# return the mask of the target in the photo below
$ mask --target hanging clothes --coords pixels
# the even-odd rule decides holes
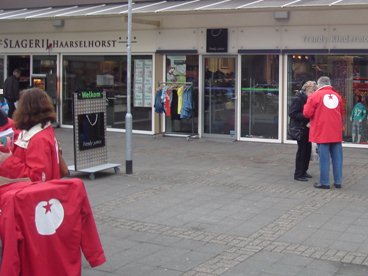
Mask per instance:
[[[166,94],[165,98],[164,107],[166,116],[169,117],[171,116],[171,107],[172,95],[172,91],[168,89],[167,91],[166,89]]]
[[[185,88],[183,95],[183,105],[181,111],[180,118],[183,119],[187,119],[192,117],[193,111],[193,106],[192,91],[192,87],[190,86]]]
[[[162,89],[159,89],[156,93],[155,98],[155,102],[154,106],[155,110],[156,113],[160,113],[160,114],[164,112],[165,110],[164,111],[164,106],[162,100]]]
[[[166,102],[165,101],[166,96],[167,88],[168,87],[164,86],[162,87],[161,102],[162,103]]]
[[[171,110],[171,116],[172,120],[180,120],[180,114],[178,114],[178,97],[177,90],[173,89],[172,92]]]
[[[178,97],[178,106],[177,113],[180,114],[181,114],[181,112],[183,104],[183,99],[184,87],[182,86],[180,86],[177,91]]]

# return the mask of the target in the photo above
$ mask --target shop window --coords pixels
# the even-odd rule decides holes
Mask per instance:
[[[33,87],[37,87],[41,89],[46,91],[53,101],[56,107],[57,99],[57,74],[56,70],[57,66],[57,55],[34,55],[32,58],[33,62],[32,63],[31,86]]]
[[[14,69],[18,69],[21,71],[21,75],[19,81],[19,87],[21,90],[26,89],[30,87],[30,56],[8,56],[8,68],[7,66],[8,71],[7,72],[8,76],[12,75]]]
[[[33,56],[33,68],[32,73],[35,74],[56,74],[56,67],[57,59],[56,55],[35,55],[37,56]]]
[[[279,55],[243,55],[241,63],[241,79],[241,116],[240,120],[241,124],[241,137],[248,138],[278,139],[279,111]]]
[[[62,86],[63,99],[62,108],[63,124],[72,124],[72,99],[74,91],[85,90],[85,89],[92,90],[105,91],[107,98],[107,127],[112,128],[125,129],[125,117],[127,109],[127,56],[113,56],[82,55],[78,56],[63,56],[63,88]],[[136,84],[134,82],[137,78],[134,77],[134,64],[137,64],[136,60],[143,61],[147,60],[152,62],[152,56],[132,56],[132,100],[131,111],[133,115],[133,126],[134,130],[138,130],[151,131],[152,127],[151,105],[143,106],[134,101],[135,97],[135,91],[133,90]],[[152,83],[152,70],[145,73],[149,75],[144,79]],[[146,102],[147,104],[151,97],[147,89]]]
[[[354,112],[363,112],[367,110],[368,102],[368,56],[362,55],[298,55],[288,55],[288,108],[297,91],[299,91],[304,83],[309,80],[316,80],[321,76],[329,76],[333,87],[339,92],[343,99],[346,111],[343,115],[344,123],[344,129],[343,138],[345,142],[364,144],[368,143],[368,128],[366,116],[354,116]],[[359,101],[359,110],[354,109]],[[354,118],[357,120],[361,120],[361,122],[354,122]]]
[[[198,68],[198,55],[182,55],[178,56],[168,55],[166,58],[166,82],[178,83],[193,82],[192,91],[192,104],[193,110],[191,111],[192,117],[185,119],[181,119],[180,116],[174,116],[173,117],[171,113],[167,113],[165,119],[165,132],[167,133],[190,134],[198,132]],[[174,94],[176,91],[174,88]]]
[[[236,79],[235,75],[236,69],[236,57],[225,57],[213,56],[204,58],[204,74],[203,117],[204,124],[203,129],[205,135],[220,135],[234,139],[235,133],[235,125],[236,117],[235,113],[236,101]]]

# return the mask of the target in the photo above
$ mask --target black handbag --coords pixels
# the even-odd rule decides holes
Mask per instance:
[[[303,133],[303,128],[299,127],[291,126],[289,126],[288,131],[288,138],[294,140],[300,141],[302,139]]]

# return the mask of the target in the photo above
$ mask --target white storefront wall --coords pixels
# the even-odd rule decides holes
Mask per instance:
[[[326,52],[339,50],[368,52],[368,24],[364,23],[368,9],[332,10],[321,10],[315,9],[306,11],[290,10],[288,20],[277,20],[273,18],[273,11],[206,13],[155,15],[133,14],[133,35],[132,54],[150,54],[154,55],[157,50],[197,50],[200,61],[206,53],[206,28],[228,28],[229,37],[228,42],[228,52],[220,55],[238,55],[239,50],[285,51],[280,54],[280,97],[279,102],[280,114],[279,139],[266,142],[286,142],[287,108],[286,94],[287,76],[287,51],[298,50],[313,50]],[[96,17],[64,18],[65,23],[63,27],[53,27],[52,19],[39,20],[11,21],[2,22],[0,26],[0,55],[29,54],[57,54],[60,60],[63,54],[126,54],[126,44],[127,28],[124,17]],[[144,19],[145,23],[134,23],[134,19]],[[240,87],[240,66],[238,66],[238,87]],[[153,84],[152,96],[154,98],[155,84]],[[154,72],[158,74],[164,76],[164,72]],[[202,78],[202,72],[199,73],[200,83]],[[57,70],[61,71],[60,61]],[[203,94],[200,86],[199,95]],[[238,133],[237,139],[241,140]],[[156,26],[159,21],[160,27]]]

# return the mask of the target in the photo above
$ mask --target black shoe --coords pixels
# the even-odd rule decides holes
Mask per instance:
[[[328,185],[324,185],[317,183],[316,182],[313,186],[318,189],[330,189],[330,186]]]
[[[334,184],[335,188],[337,189],[341,189],[341,184]]]
[[[306,178],[312,178],[312,175],[311,175],[307,173],[305,173],[304,176]]]
[[[293,178],[297,181],[307,181],[309,180],[305,177],[295,177]]]

